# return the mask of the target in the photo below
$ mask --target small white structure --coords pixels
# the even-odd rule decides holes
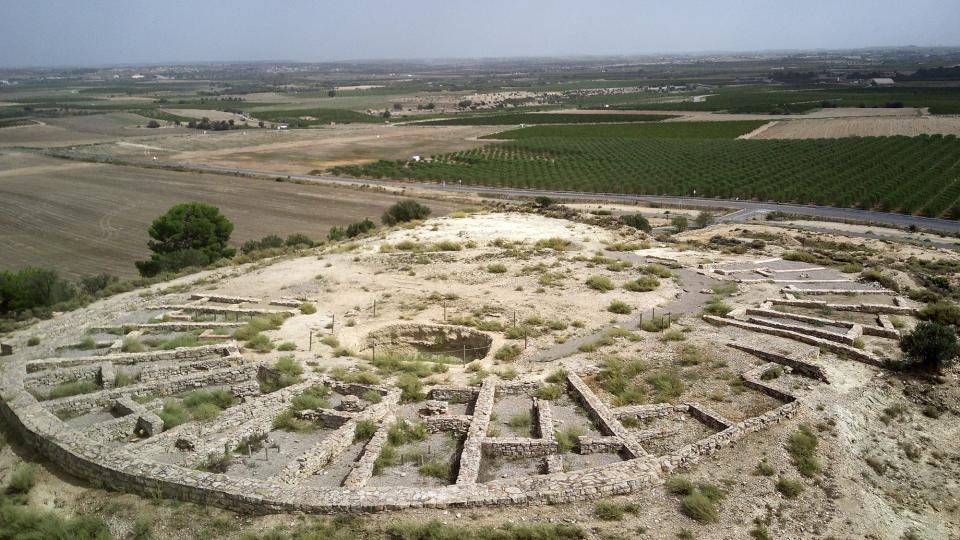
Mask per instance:
[[[277,126],[277,130],[286,130],[288,129],[288,125],[286,124],[278,124]]]
[[[894,85],[895,81],[891,78],[873,78],[868,80],[868,86],[887,86]]]
[[[421,156],[419,155],[415,155],[411,157],[411,161],[416,162],[422,161],[421,160]]]

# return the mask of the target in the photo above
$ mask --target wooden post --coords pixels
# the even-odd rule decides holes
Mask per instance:
[[[524,329],[524,349],[526,349],[528,345],[528,338],[526,329]]]
[[[331,314],[332,318],[330,327],[331,333],[332,334],[334,333],[335,321],[335,314]]]
[[[377,302],[375,298],[373,301],[373,317],[376,317],[376,310]]]
[[[443,320],[445,323],[447,319],[446,314],[446,304],[444,300],[442,304],[443,306]]]
[[[309,333],[309,346],[308,350],[311,351],[312,351],[312,330],[310,330]]]
[[[464,343],[463,348],[462,357],[463,363],[466,363],[466,346]]]
[[[372,355],[372,361],[375,361],[375,345],[371,345]]]
[[[672,324],[672,320],[671,313],[669,312],[667,312],[667,327],[670,328]]]
[[[643,317],[643,315],[641,311],[639,318],[638,327],[642,329]]]

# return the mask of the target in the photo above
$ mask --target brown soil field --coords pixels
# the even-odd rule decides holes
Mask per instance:
[[[802,119],[772,122],[766,129],[750,138],[763,139],[792,139],[835,138],[865,136],[916,136],[922,134],[949,134],[960,135],[960,117],[929,116],[909,117],[883,116],[885,117],[857,117],[808,120]]]
[[[169,131],[170,135],[138,141],[152,148],[128,144],[108,143],[80,149],[76,153],[101,157],[149,158],[155,156],[164,161],[281,171],[293,173],[304,173],[337,165],[359,163],[381,159],[408,159],[414,155],[430,155],[473,148],[484,145],[476,137],[498,131],[497,126],[440,126],[434,127],[352,124],[310,129],[284,131],[270,130],[254,130],[204,133],[193,130]]]
[[[397,195],[324,186],[283,183],[213,174],[186,173],[110,165],[69,162],[25,153],[8,152],[0,155],[0,258],[0,270],[15,269],[27,265],[40,265],[56,268],[67,277],[105,272],[123,277],[136,276],[133,261],[147,257],[147,229],[151,221],[177,202],[200,201],[216,205],[236,225],[232,241],[237,244],[273,233],[284,237],[298,231],[316,239],[323,239],[331,226],[348,224],[368,217],[377,221],[385,208],[400,199]],[[427,201],[436,215],[443,215],[457,206],[449,202]]]
[[[135,114],[127,113],[110,113],[104,114],[44,119],[38,125],[0,129],[0,148],[17,146],[32,147],[51,147],[92,144],[129,137],[143,137],[155,135],[158,130],[142,127],[137,129],[137,125],[145,126],[150,119]]]
[[[878,108],[832,108],[815,111],[802,115],[793,115],[785,117],[784,115],[715,113],[707,111],[678,111],[656,110],[605,110],[573,109],[550,111],[556,113],[581,114],[640,114],[673,115],[678,117],[663,121],[667,122],[702,121],[755,120],[782,120],[795,118],[802,119],[842,118],[909,117],[918,117],[925,113],[923,109],[909,108],[888,109]]]

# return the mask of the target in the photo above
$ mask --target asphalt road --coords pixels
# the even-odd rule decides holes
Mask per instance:
[[[348,185],[372,185],[396,188],[412,188],[442,192],[493,195],[508,197],[530,197],[545,196],[557,199],[620,202],[628,203],[649,202],[680,206],[685,205],[716,208],[729,208],[737,211],[724,219],[739,218],[743,219],[773,211],[781,211],[789,214],[834,220],[886,225],[903,228],[913,225],[920,229],[950,233],[960,233],[960,221],[846,208],[690,197],[657,196],[565,191],[555,191],[434,183],[404,182],[399,181],[312,175],[186,163],[128,161],[132,165],[142,164],[146,166],[226,173],[239,173],[244,175],[271,178],[286,178],[309,182]]]

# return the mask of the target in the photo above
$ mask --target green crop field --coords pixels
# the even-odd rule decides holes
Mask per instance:
[[[710,94],[702,101],[665,102],[649,93],[623,94],[612,96],[593,96],[576,99],[572,103],[582,108],[606,108],[622,110],[672,110],[695,111],[724,111],[736,113],[801,113],[826,106],[837,107],[883,107],[888,106],[911,107],[929,107],[932,114],[960,114],[960,87],[929,87],[925,86],[870,88],[843,86],[799,86],[793,87],[745,86],[698,92],[696,94]]]
[[[960,140],[953,136],[924,136],[802,140],[733,140],[590,138],[542,137],[488,145],[481,148],[438,156],[427,162],[381,161],[366,165],[333,168],[334,174],[434,181],[459,179],[468,184],[577,191],[667,195],[696,195],[708,197],[741,198],[880,209],[960,219]]]
[[[507,125],[530,124],[579,124],[602,123],[622,123],[658,121],[674,117],[667,115],[619,114],[574,114],[552,113],[506,113],[502,114],[467,116],[422,122],[417,124],[434,126],[443,125]]]
[[[681,122],[590,125],[561,125],[535,126],[502,132],[481,137],[487,139],[514,140],[547,137],[580,138],[599,138],[608,137],[638,139],[733,139],[754,130],[766,123],[765,121],[720,121],[716,122]]]

